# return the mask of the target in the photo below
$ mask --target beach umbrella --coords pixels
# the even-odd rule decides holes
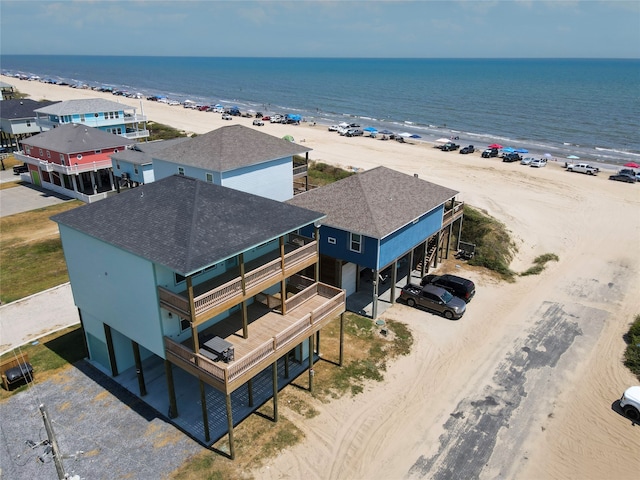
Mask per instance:
[[[528,153],[528,150],[523,148],[520,148],[515,150],[516,153]]]
[[[407,132],[403,132],[398,135],[405,138],[407,138],[411,137],[411,134]]]
[[[506,148],[502,148],[502,151],[506,153],[513,153],[516,151],[511,147],[504,147]]]
[[[342,127],[348,127],[349,125],[349,124],[345,122],[343,122],[339,123],[339,126]]]
[[[495,143],[490,145],[486,148],[489,148],[494,149],[492,148],[498,149],[502,149],[503,147],[502,145]]]
[[[389,135],[393,134],[393,132],[387,129],[385,129],[379,132],[379,133],[383,135]]]
[[[577,159],[581,159],[579,158],[581,157],[573,155],[569,155],[569,156],[565,158],[575,160]]]
[[[294,137],[290,135],[286,135],[281,138],[290,142],[294,142]]]
[[[437,143],[448,143],[450,140],[447,138],[441,138],[434,141]],[[491,148],[493,148],[492,146]]]
[[[640,165],[634,162],[629,162],[624,164],[625,167],[634,168],[640,168]]]
[[[551,156],[553,155],[549,153],[545,153],[544,156],[544,157],[549,158],[553,157]]]
[[[415,134],[413,134],[409,137],[415,139],[420,139],[421,137],[422,136]]]
[[[374,133],[372,132],[377,132],[377,129],[373,127],[366,127],[362,129],[364,130],[363,131],[369,132]]]

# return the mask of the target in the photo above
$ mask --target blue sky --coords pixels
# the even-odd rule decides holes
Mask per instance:
[[[175,0],[169,2],[154,0],[103,1],[83,0],[0,0],[0,53],[6,54],[150,55],[195,56],[302,57],[365,57],[494,58],[515,57],[640,58],[640,0],[614,1],[511,0],[387,1],[197,1]]]

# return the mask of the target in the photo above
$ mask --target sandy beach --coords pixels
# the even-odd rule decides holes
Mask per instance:
[[[539,275],[519,278],[513,283],[503,283],[464,264],[449,262],[448,267],[474,280],[478,291],[462,320],[455,323],[399,304],[387,310],[383,317],[406,322],[412,330],[415,341],[412,353],[390,365],[382,383],[371,383],[361,395],[313,405],[321,414],[310,420],[299,418],[292,411],[283,412],[306,433],[306,439],[252,474],[263,479],[469,478],[635,479],[640,471],[640,428],[616,412],[616,402],[625,388],[639,382],[622,364],[623,336],[640,307],[637,290],[640,280],[640,185],[608,181],[616,166],[594,177],[565,171],[563,158],[540,169],[481,157],[479,152],[469,155],[441,151],[428,142],[401,143],[363,137],[346,138],[327,130],[326,126],[268,124],[254,128],[250,117],[223,121],[221,115],[87,90],[19,80],[2,75],[0,79],[36,100],[62,100],[103,97],[135,107],[150,119],[198,135],[228,124],[239,123],[279,137],[292,134],[296,142],[313,149],[310,159],[348,168],[368,169],[381,165],[460,191],[460,199],[506,223],[519,249],[510,268],[524,272],[538,255],[552,252],[560,258]],[[536,363],[535,352],[545,352],[558,351],[552,363]],[[465,440],[486,436],[472,451]],[[517,363],[526,351],[526,363]],[[396,202],[404,201],[400,191]]]

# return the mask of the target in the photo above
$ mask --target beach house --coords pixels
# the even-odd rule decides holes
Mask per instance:
[[[231,458],[234,454],[233,426],[271,397],[277,421],[278,389],[305,370],[309,370],[309,388],[313,389],[313,362],[318,358],[321,329],[345,311],[345,294],[341,289],[319,282],[317,232],[325,214],[182,175],[173,175],[91,204],[51,217],[58,223],[74,300],[79,311],[90,361],[164,414],[168,412],[174,423],[207,445],[228,433]]]
[[[18,149],[18,142],[41,131],[36,121],[35,109],[51,105],[55,102],[47,101],[38,102],[30,99],[9,99],[2,101],[0,112],[0,145],[4,148],[12,151]]]
[[[26,138],[22,142],[22,150],[14,154],[16,159],[23,161],[28,167],[28,172],[24,173],[32,184],[89,203],[105,198],[108,193],[115,190],[115,186],[111,168],[112,163],[110,155],[123,150],[135,143],[135,141],[94,128],[78,124],[69,124]]]
[[[376,318],[379,312],[379,300],[385,295],[386,302],[393,303],[396,297],[396,285],[400,279],[399,272],[409,280],[410,272],[417,268],[424,274],[430,266],[435,266],[443,258],[448,258],[454,225],[457,221],[458,239],[463,217],[463,203],[456,200],[457,191],[384,167],[378,167],[322,187],[297,195],[286,203],[321,212],[327,216],[321,227],[319,240],[321,281],[345,289],[347,296],[347,309]],[[311,235],[310,228],[302,229],[303,234]]]
[[[153,182],[155,178],[153,164],[153,156],[159,151],[175,144],[190,140],[187,136],[172,139],[147,142],[138,142],[130,148],[126,150],[120,151],[111,155],[113,174],[116,179],[116,188],[119,192],[121,186],[126,187],[133,187]]]
[[[149,137],[149,132],[146,127],[147,117],[138,113],[136,108],[114,101],[98,98],[92,99],[78,99],[63,101],[44,107],[35,110],[37,123],[42,132],[67,124],[79,124],[92,127],[130,139],[138,140]]]
[[[241,125],[229,125],[192,138],[188,141],[172,145],[153,154],[153,168],[155,179],[160,179],[176,174],[200,179],[206,182],[224,186],[282,201],[293,198],[294,188],[294,178],[306,177],[309,148],[297,144]]]

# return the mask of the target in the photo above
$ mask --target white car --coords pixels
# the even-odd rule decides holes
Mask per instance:
[[[545,167],[547,163],[546,159],[534,159],[530,162],[530,166],[538,168]]]
[[[258,119],[254,120],[253,120],[252,124],[255,126],[264,126],[264,122]]]
[[[222,115],[222,119],[225,120],[231,120],[233,119],[231,115],[226,113]]]
[[[619,402],[621,408],[624,413],[627,417],[635,422],[640,423],[640,386],[632,386],[627,389],[623,394]]]
[[[520,163],[523,165],[530,165],[531,163],[534,159],[533,157],[524,157],[521,161]]]
[[[576,164],[567,164],[567,171],[572,172],[585,173],[583,174],[594,175],[599,172],[599,168],[590,165],[586,163],[580,163]]]
[[[333,132],[339,131],[338,130],[339,126],[337,125],[332,125],[328,127],[328,131]]]

